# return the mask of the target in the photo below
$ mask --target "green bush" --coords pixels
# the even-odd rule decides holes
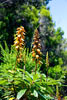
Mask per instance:
[[[30,100],[32,97],[32,100],[36,99],[37,100],[39,97],[42,100],[49,100],[53,98],[49,95],[52,93],[53,93],[52,88],[52,86],[51,86],[53,81],[51,81],[51,78],[48,78],[47,82],[46,80],[46,75],[38,71],[37,72],[35,75],[34,69],[32,73],[32,71],[29,71],[35,68],[33,67],[35,67],[35,63],[33,63],[32,59],[31,61],[32,57],[30,52],[29,54],[27,50],[27,53],[26,50],[22,51],[23,56],[22,57],[22,61],[21,66],[18,62],[18,64],[16,64],[16,60],[17,52],[14,47],[15,46],[12,46],[10,52],[7,45],[5,42],[5,49],[2,49],[4,48],[0,45],[2,56],[1,58],[3,62],[1,63],[0,68],[0,93],[2,100],[8,100],[8,99],[13,97],[18,99],[27,97]],[[24,62],[24,55],[26,54],[26,62]],[[25,64],[26,70],[26,72],[23,68],[24,64]],[[55,81],[54,85],[56,83]]]

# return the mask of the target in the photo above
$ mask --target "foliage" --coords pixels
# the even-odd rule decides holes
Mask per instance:
[[[50,17],[50,13],[49,10],[45,9],[47,8],[43,6],[41,9],[40,14],[42,16]]]
[[[28,71],[26,71],[23,69],[21,68],[24,66],[22,63],[22,67],[19,64],[19,62],[17,66],[16,65],[16,58],[17,53],[14,46],[11,47],[11,49],[10,53],[7,45],[5,42],[5,49],[3,49],[3,48],[0,44],[1,51],[3,58],[2,56],[3,63],[1,63],[0,68],[0,91],[2,92],[0,92],[2,100],[5,100],[13,97],[17,98],[16,97],[20,99],[21,97],[23,98],[27,97],[28,99],[32,98],[34,100],[34,98],[37,99],[35,98],[40,98],[46,100],[52,99],[53,98],[49,95],[53,93],[53,89],[52,91],[53,86],[51,85],[55,85],[59,83],[57,79],[57,81],[53,79],[49,78],[48,79],[47,81],[46,76],[45,74],[38,71],[36,74],[33,72],[29,72],[31,73],[27,72],[31,69],[29,64],[27,65],[29,65],[29,68],[25,63],[26,69],[28,69]],[[22,51],[23,56],[24,56],[24,52],[26,51]],[[28,58],[29,60],[29,61],[26,62],[26,64],[27,62],[28,64],[30,60],[30,58]],[[32,64],[34,62],[31,62],[31,66]],[[30,56],[26,55],[27,56],[29,57]],[[16,67],[16,68],[15,70],[15,65]],[[24,64],[24,59],[23,62]],[[33,70],[33,65],[32,68]],[[23,60],[23,57],[22,58]]]
[[[49,68],[48,72],[51,77],[55,79],[59,79],[60,78],[62,73],[62,69],[60,65],[58,65],[53,68]]]
[[[39,14],[41,5],[42,6],[43,5],[47,6],[45,5],[51,0],[43,0],[45,1],[37,0],[39,1],[35,0],[31,1],[33,0],[24,1],[26,0],[23,1],[19,0],[14,1],[16,0],[10,0],[8,1],[9,0],[5,1],[7,2],[1,1],[0,6],[0,42],[4,41],[5,39],[10,47],[12,43],[13,45],[13,36],[15,32],[17,26],[23,25],[25,28],[27,32],[27,36],[26,40],[28,41],[26,46],[30,48],[31,42],[32,40],[31,39],[33,35],[33,31],[37,26],[38,28],[39,22],[38,24],[39,18]],[[45,9],[47,12],[49,11]]]

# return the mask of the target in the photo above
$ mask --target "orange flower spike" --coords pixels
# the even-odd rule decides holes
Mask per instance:
[[[24,43],[24,39],[25,39],[25,30],[24,27],[22,26],[18,28],[17,28],[17,31],[16,31],[16,37],[15,38],[14,44],[17,51],[18,51],[18,57],[17,58],[18,59],[18,64],[21,60],[20,58],[21,58],[20,52],[22,53],[22,50],[24,47],[25,43]],[[19,57],[20,57],[20,58]]]
[[[40,57],[42,53],[41,53],[40,49],[41,49],[40,39],[39,39],[39,33],[38,30],[35,30],[34,37],[33,39],[34,41],[33,41],[33,48],[32,48],[32,51],[34,51],[34,53],[32,52],[32,57],[34,55],[35,52],[36,56],[34,56],[35,57],[35,60],[37,63],[40,63],[38,62],[42,58]]]
[[[40,52],[41,47],[40,43],[39,34],[38,30],[36,28],[34,35],[33,42],[32,55],[33,59],[36,63],[35,69],[35,73],[36,75],[37,65],[38,63],[41,64],[41,60],[40,62],[41,58],[41,50]]]

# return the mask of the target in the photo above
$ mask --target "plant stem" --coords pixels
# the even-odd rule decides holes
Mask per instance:
[[[14,84],[13,83],[14,95],[16,99],[16,92]]]
[[[16,59],[15,70],[16,71],[17,62],[18,56],[19,55],[17,51]]]
[[[56,96],[58,99],[59,94],[58,85],[56,85]]]
[[[35,74],[36,74],[37,68],[37,60],[36,62],[35,70]]]

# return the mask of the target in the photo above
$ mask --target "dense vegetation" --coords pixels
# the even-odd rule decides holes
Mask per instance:
[[[67,40],[63,38],[64,33],[62,29],[59,27],[56,31],[55,27],[55,23],[54,23],[50,14],[49,8],[47,6],[50,1],[51,0],[5,0],[7,1],[1,0],[0,3],[0,100],[25,100],[53,100],[58,99],[56,100],[61,100],[61,98],[65,98],[65,100],[67,100],[67,88],[66,90],[67,84]]]

